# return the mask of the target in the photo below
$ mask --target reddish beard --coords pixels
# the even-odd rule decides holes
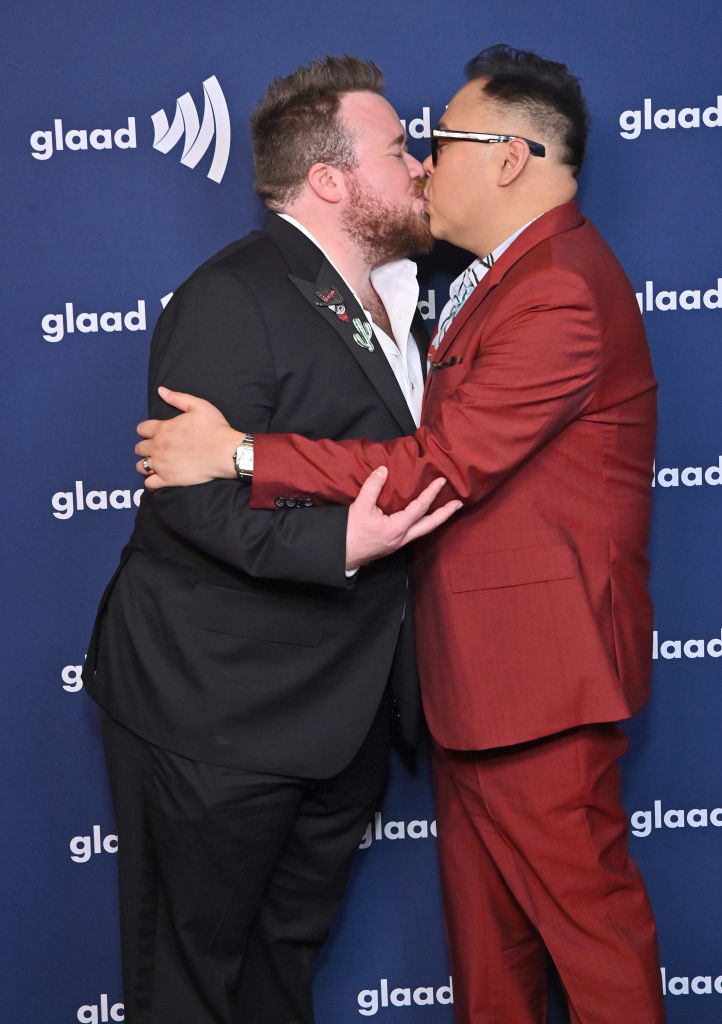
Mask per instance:
[[[433,243],[426,216],[415,201],[423,191],[424,179],[416,179],[413,200],[406,206],[384,202],[373,189],[359,181],[355,174],[350,173],[347,178],[350,201],[343,215],[343,225],[350,239],[356,246],[368,265],[373,266],[417,253],[428,252]]]

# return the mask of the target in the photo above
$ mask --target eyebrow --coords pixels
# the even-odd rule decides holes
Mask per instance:
[[[402,132],[394,138],[389,144],[390,148],[391,147],[398,145],[404,146],[407,145],[407,136],[405,132]]]

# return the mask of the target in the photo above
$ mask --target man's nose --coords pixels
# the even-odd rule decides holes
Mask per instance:
[[[421,162],[408,152],[405,155],[406,163],[409,173],[412,178],[423,177],[424,171]]]

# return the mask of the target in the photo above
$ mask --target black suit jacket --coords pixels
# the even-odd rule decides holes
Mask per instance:
[[[411,614],[403,614],[408,597],[406,556],[403,551],[362,569],[350,583],[344,575],[346,508],[312,508],[290,495],[287,509],[267,512],[248,509],[249,488],[231,480],[144,493],[132,537],[100,604],[83,678],[88,692],[111,716],[151,742],[186,756],[218,765],[322,778],[339,771],[356,752],[370,725],[390,676],[406,740],[414,738],[419,714]],[[270,214],[264,228],[227,247],[198,269],[176,292],[159,320],[152,340],[149,375],[149,414],[160,419],[173,413],[155,394],[159,384],[200,395],[217,405],[231,422],[258,432],[302,432],[311,437],[388,439],[415,430],[409,410],[379,344],[372,352],[353,341],[354,327],[318,303],[317,288],[340,290],[350,319],[363,314],[345,283],[311,240],[283,219]],[[412,328],[425,365],[427,331],[418,313]]]

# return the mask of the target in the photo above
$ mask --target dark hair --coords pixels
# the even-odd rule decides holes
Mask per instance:
[[[356,167],[355,140],[352,132],[339,116],[340,98],[347,93],[361,90],[382,93],[384,86],[383,74],[374,63],[353,56],[345,55],[341,57],[328,56],[299,67],[290,75],[275,78],[250,116],[254,163],[256,172],[255,190],[266,206],[272,209],[280,209],[296,198],[302,188],[309,168],[316,162],[325,162],[346,170]]]
[[[564,64],[545,59],[530,51],[517,50],[502,43],[484,49],[465,66],[465,73],[469,81],[481,78],[489,79],[483,86],[484,93],[508,107],[519,109],[531,123],[539,126],[540,130],[560,144],[564,162],[572,166],[576,176],[583,162],[590,120],[585,101],[578,79],[572,75]]]

